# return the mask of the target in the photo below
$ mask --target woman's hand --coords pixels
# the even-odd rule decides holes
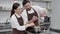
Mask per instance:
[[[25,26],[27,27],[25,28],[30,27],[36,25],[32,22],[33,23],[26,24]]]

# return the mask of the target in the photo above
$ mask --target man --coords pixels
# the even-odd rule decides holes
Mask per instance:
[[[32,6],[29,0],[24,0],[22,3],[25,8],[22,13],[22,15],[25,19],[25,22],[27,22],[31,20],[34,16],[38,18],[38,19],[34,21],[34,23],[36,27],[40,27],[40,11],[46,11],[47,10],[43,8],[38,6]],[[35,29],[32,28],[30,27],[26,29],[33,32],[35,31],[31,31]],[[30,30],[31,28],[32,30]],[[43,9],[44,9],[45,10],[43,10]],[[33,18],[33,20],[34,20],[34,19]]]

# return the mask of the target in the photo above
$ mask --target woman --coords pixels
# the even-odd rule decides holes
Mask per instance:
[[[11,19],[10,20],[12,28],[13,29],[12,34],[27,34],[25,31],[25,30],[27,27],[34,26],[34,23],[30,21],[29,20],[29,24],[27,21],[27,24],[23,24],[25,23],[23,17],[21,15],[22,11],[21,13],[21,5],[18,3],[14,3],[12,7],[11,16],[10,15]]]

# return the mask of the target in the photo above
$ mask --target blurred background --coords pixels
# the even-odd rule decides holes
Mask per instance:
[[[48,15],[50,18],[50,25],[48,31],[45,31],[45,33],[44,32],[42,33],[39,34],[54,34],[53,33],[52,31],[49,31],[54,29],[59,32],[54,32],[54,33],[58,34],[60,34],[60,3],[59,5],[60,1],[60,0],[30,0],[32,5],[37,5],[41,7],[46,8],[48,11],[47,17]],[[11,30],[11,26],[9,22],[10,14],[12,5],[14,1],[19,1],[21,4],[23,0],[0,0],[0,34],[11,34],[12,28]],[[51,29],[50,30],[50,28],[51,28]]]

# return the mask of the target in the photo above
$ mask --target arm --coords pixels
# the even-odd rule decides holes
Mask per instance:
[[[11,24],[12,28],[16,28],[16,29],[21,31],[22,29],[22,31],[26,29],[27,27],[34,26],[34,23],[31,22],[30,24],[25,24],[27,25],[20,26],[17,20],[18,19],[13,18],[9,19],[11,20]],[[30,21],[29,20],[29,22],[30,22]]]
[[[25,25],[21,26],[19,24],[17,20],[18,19],[12,18],[10,20],[11,22],[11,26],[12,28],[16,28],[18,30],[25,30],[26,29]]]
[[[45,12],[47,13],[49,11],[45,8],[43,8],[39,6],[35,6],[35,8],[40,12],[38,13]]]

